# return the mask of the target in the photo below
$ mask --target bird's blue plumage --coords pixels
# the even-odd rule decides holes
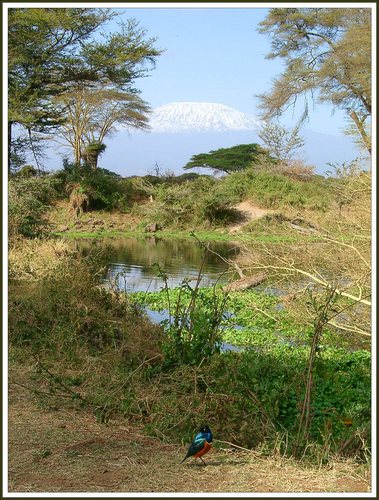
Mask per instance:
[[[201,451],[205,447],[206,443],[211,444],[213,439],[212,432],[208,426],[203,426],[205,427],[200,428],[200,433],[196,434],[193,440],[188,449],[187,454],[182,462],[184,462],[188,458],[195,455]]]
[[[206,439],[204,438],[202,433],[200,433],[195,436],[188,450],[187,455],[188,456],[192,456],[194,455],[201,450],[204,446]]]

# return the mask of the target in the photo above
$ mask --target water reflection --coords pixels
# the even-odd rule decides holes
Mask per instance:
[[[159,267],[167,275],[167,283],[170,288],[178,286],[185,280],[189,280],[189,284],[195,284],[203,259],[204,251],[195,240],[187,240],[161,239],[153,237],[141,239],[133,237],[119,237],[117,238],[104,238],[102,244],[107,245],[108,259],[108,266],[107,275],[103,277],[103,282],[113,281],[121,289],[127,291],[159,291],[164,285],[164,281],[159,275]],[[217,282],[226,283],[231,275],[227,274],[228,265],[216,255],[208,252],[202,270],[202,278],[200,283],[202,287],[210,286]],[[233,244],[221,242],[210,242],[210,248],[224,258],[233,258],[238,251]],[[92,243],[83,241],[78,244],[83,251]]]

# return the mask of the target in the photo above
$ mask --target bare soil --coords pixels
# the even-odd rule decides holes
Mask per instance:
[[[260,218],[272,212],[269,210],[263,209],[255,205],[248,201],[244,201],[233,207],[236,211],[240,212],[240,221],[237,223],[229,227],[229,232],[234,233],[240,231],[243,226],[252,220]]]
[[[227,449],[218,443],[204,458],[207,465],[201,465],[191,459],[180,465],[181,460],[186,452],[187,445],[164,444],[161,440],[144,435],[142,429],[121,419],[100,424],[92,414],[75,410],[63,406],[44,405],[25,388],[10,383],[9,404],[9,492],[108,492],[249,492],[370,492],[369,468],[349,462],[336,462],[327,467],[311,467],[287,458],[262,456],[258,453]]]

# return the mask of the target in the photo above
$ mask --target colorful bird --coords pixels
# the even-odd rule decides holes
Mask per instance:
[[[188,458],[192,456],[195,458],[199,458],[205,464],[205,463],[201,457],[211,449],[213,437],[210,428],[207,426],[203,426],[199,428],[199,432],[194,438],[188,450],[186,455],[181,463],[182,463]]]

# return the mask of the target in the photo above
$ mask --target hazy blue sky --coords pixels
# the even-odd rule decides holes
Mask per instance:
[[[248,114],[259,115],[257,95],[270,89],[272,80],[283,71],[283,62],[279,60],[269,60],[265,58],[270,50],[270,38],[257,32],[258,25],[268,14],[270,8],[234,7],[201,8],[201,3],[191,8],[173,7],[130,7],[127,3],[109,4],[98,4],[111,7],[120,13],[119,20],[136,19],[147,32],[146,36],[157,38],[155,46],[166,51],[157,59],[157,64],[148,77],[136,80],[135,84],[141,91],[141,96],[153,108],[177,101],[213,102],[226,105]],[[167,169],[179,172],[192,155],[210,150],[234,145],[232,136],[209,138],[194,135],[189,143],[189,138],[174,136],[168,138],[152,133],[128,135],[125,130],[105,138],[107,148],[98,165],[110,169],[123,175],[144,174],[152,170],[156,163]],[[326,161],[336,162],[347,161],[358,156],[351,139],[343,135],[342,130],[346,124],[344,112],[336,111],[333,115],[331,106],[318,104],[314,110],[310,105],[310,120],[303,125],[308,137],[305,148],[306,158],[321,171],[326,171]],[[46,164],[47,169],[61,168],[63,156],[67,156],[68,150],[60,148],[57,154],[56,147],[50,142],[49,159]],[[284,125],[293,126],[303,110],[301,98],[295,116],[291,110],[281,121]],[[113,32],[117,30],[117,19],[106,26],[106,31]],[[256,134],[251,134],[243,140],[249,142],[260,142]],[[243,136],[234,138],[240,144]]]
[[[148,31],[148,35],[158,39],[156,45],[167,51],[158,58],[156,67],[147,78],[137,80],[137,87],[141,89],[143,98],[153,107],[176,101],[192,101],[215,102],[227,105],[249,114],[258,114],[256,95],[269,89],[272,79],[278,75],[283,67],[282,61],[264,59],[270,48],[270,41],[268,36],[257,32],[258,23],[264,19],[270,9],[264,8],[125,8],[121,10],[121,19],[134,18]],[[340,134],[344,123],[344,114],[338,110],[332,117],[330,106],[318,105],[315,111],[311,109],[310,120],[305,127],[325,133]],[[292,117],[292,112],[286,118],[289,122]],[[114,22],[109,28],[114,28]],[[298,114],[302,111],[300,105]]]

